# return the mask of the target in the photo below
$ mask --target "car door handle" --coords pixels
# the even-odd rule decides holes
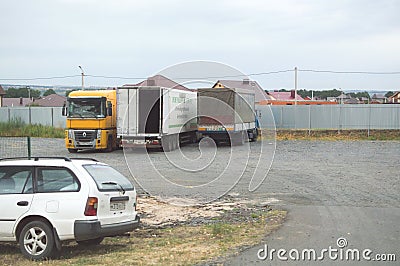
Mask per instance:
[[[19,206],[28,206],[29,202],[28,204],[28,201],[20,201],[16,204]]]

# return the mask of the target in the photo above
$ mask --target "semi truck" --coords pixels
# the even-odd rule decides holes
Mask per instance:
[[[74,153],[80,150],[103,150],[109,152],[118,147],[120,142],[117,137],[116,120],[116,90],[97,90],[93,91],[87,90],[80,91],[72,91],[69,95],[62,111],[64,116],[67,116],[66,122],[65,141],[66,147],[70,153]]]
[[[256,141],[258,136],[257,118],[255,114],[255,95],[254,91],[236,88],[203,88],[197,90],[198,116],[198,131],[201,137],[211,137],[217,144],[223,142],[233,145],[240,145],[247,141]]]
[[[152,86],[122,86],[117,89],[117,134],[121,139],[121,145],[125,148],[132,148],[140,146],[150,148],[163,148],[164,151],[170,151],[175,149],[181,144],[187,142],[197,142],[197,95],[195,91],[171,88]]]

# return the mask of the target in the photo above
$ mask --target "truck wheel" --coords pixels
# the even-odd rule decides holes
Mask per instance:
[[[105,151],[107,152],[111,152],[113,151],[113,147],[112,138],[113,140],[112,136],[109,136],[107,140],[107,147]]]
[[[97,245],[101,243],[103,241],[104,237],[100,237],[98,238],[92,239],[81,241],[77,241],[78,244],[84,246],[92,246]]]
[[[77,153],[78,149],[74,149],[68,148],[68,152],[71,153]]]
[[[50,226],[46,223],[42,221],[32,221],[25,225],[22,230],[19,237],[19,243],[20,249],[23,255],[30,259],[35,260],[40,260],[52,257],[56,254],[57,249],[55,243],[53,232]]]

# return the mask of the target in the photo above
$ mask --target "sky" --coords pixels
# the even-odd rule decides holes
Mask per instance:
[[[1,14],[0,19],[0,84],[22,84],[80,86],[81,82],[79,64],[83,68],[85,75],[85,86],[119,86],[127,83],[131,84],[186,62],[199,61],[208,61],[235,69],[240,73],[249,74],[249,78],[258,81],[264,89],[293,88],[295,83],[294,67],[298,67],[297,78],[298,87],[317,90],[336,88],[347,90],[400,90],[400,20],[398,16],[400,9],[400,0],[364,0],[306,1],[284,0],[275,1],[223,0],[186,1],[182,0],[157,1],[99,0],[64,0],[4,1],[0,3]],[[225,72],[209,68],[200,70],[198,76],[207,75],[211,77],[223,76]],[[343,72],[372,72],[376,74],[349,74],[307,72],[303,70],[323,70]],[[397,74],[378,74],[374,72],[397,72]],[[51,78],[73,76],[66,78]]]

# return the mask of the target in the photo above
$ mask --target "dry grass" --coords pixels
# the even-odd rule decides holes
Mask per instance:
[[[353,140],[400,140],[400,130],[370,130],[369,135],[367,130],[340,130],[342,131],[334,130],[313,130],[309,132],[308,130],[277,130],[276,139],[279,140],[326,140],[330,141]]]
[[[106,238],[100,246],[83,248],[74,244],[64,245],[60,259],[40,262],[33,262],[25,259],[21,254],[16,244],[0,244],[3,265],[129,265],[191,265],[235,254],[243,247],[258,244],[268,234],[279,227],[282,223],[286,215],[285,211],[273,210],[252,215],[252,222],[227,223],[222,220],[217,221],[213,224],[194,226],[184,225],[160,229],[139,229],[127,237]]]

